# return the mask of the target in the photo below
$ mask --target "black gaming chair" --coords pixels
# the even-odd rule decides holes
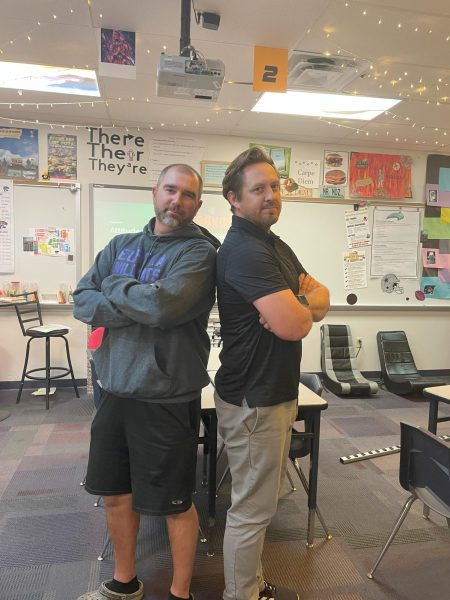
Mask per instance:
[[[401,423],[401,444],[399,478],[401,486],[411,494],[406,501],[373,567],[367,575],[371,580],[375,571],[398,531],[414,502],[418,499],[422,501],[425,506],[446,518],[450,528],[450,447],[433,434],[419,427],[405,423]]]
[[[350,327],[346,325],[322,325],[320,329],[321,331],[321,366],[326,388],[338,395],[356,394],[363,395],[376,394],[378,391],[378,384],[365,378],[357,368],[356,365],[355,354]]]
[[[445,382],[435,377],[424,377],[420,375],[416,367],[405,332],[403,331],[381,331],[377,333],[377,343],[382,375],[383,380],[386,387],[389,391],[400,395],[404,394],[417,393],[421,394],[424,388],[434,386],[445,385]]]

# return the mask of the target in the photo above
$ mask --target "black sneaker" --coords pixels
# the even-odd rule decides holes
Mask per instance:
[[[259,600],[299,600],[299,597],[297,593],[289,589],[278,586],[276,586],[265,581],[265,588],[259,592]]]
[[[168,600],[173,600],[173,598],[175,598],[171,592],[169,592],[169,596]],[[194,595],[191,593],[190,592],[189,599],[190,600],[195,600]]]

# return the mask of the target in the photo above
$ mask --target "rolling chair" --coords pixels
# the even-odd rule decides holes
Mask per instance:
[[[46,394],[46,409],[49,409],[50,386],[52,380],[61,378],[70,374],[77,399],[79,394],[75,379],[69,351],[69,345],[66,336],[69,332],[69,328],[56,324],[44,325],[42,316],[40,303],[36,293],[30,293],[23,294],[25,301],[14,305],[23,336],[29,338],[26,347],[25,360],[16,403],[20,402],[25,379],[30,379],[45,382]],[[27,370],[31,342],[37,339],[45,339],[45,366],[43,367]],[[57,338],[63,339],[65,343],[68,367],[56,367],[51,365],[51,359],[50,346],[51,340]],[[39,372],[45,372],[45,375],[34,375]],[[30,327],[28,323],[38,323]],[[59,374],[53,374],[54,371],[59,371]]]
[[[406,423],[400,423],[401,429],[401,443],[399,477],[400,485],[411,494],[406,501],[383,547],[372,568],[367,575],[371,579],[409,511],[413,503],[418,499],[422,501],[426,507],[445,517],[450,529],[450,447],[429,431]]]
[[[383,380],[387,390],[396,394],[422,393],[424,388],[434,386],[445,385],[445,382],[434,377],[425,377],[419,374],[405,333],[404,331],[379,331],[377,334],[377,343],[382,375]]]
[[[378,393],[378,384],[365,378],[356,367],[356,357],[351,334],[350,327],[346,325],[321,325],[321,367],[324,378],[324,383],[327,389],[338,395],[348,395],[352,394],[365,395],[371,395]]]

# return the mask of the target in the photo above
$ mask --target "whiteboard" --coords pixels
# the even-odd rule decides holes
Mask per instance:
[[[113,237],[122,233],[140,232],[154,215],[151,187],[139,187],[90,184],[90,258],[92,262],[95,257],[107,244]]]
[[[77,183],[69,186],[31,185],[21,185],[15,184],[13,202],[14,228],[14,251],[15,261],[14,272],[6,274],[0,273],[1,284],[12,281],[20,281],[21,285],[32,282],[37,284],[41,294],[44,292],[56,295],[62,285],[74,289],[79,276],[80,187]],[[73,230],[73,244],[68,252],[55,257],[24,250],[24,237],[30,237],[31,229],[53,227]]]
[[[365,247],[367,268],[367,287],[348,291],[344,289],[343,253],[348,251],[345,218],[345,211],[352,208],[352,204],[343,204],[308,201],[297,202],[285,201],[279,221],[272,229],[278,235],[292,248],[307,271],[330,289],[332,307],[337,308],[347,308],[351,310],[426,308],[450,308],[450,300],[427,299],[421,302],[415,298],[415,291],[419,289],[419,278],[399,278],[404,294],[382,292],[381,277],[370,278],[370,266],[371,246]],[[203,204],[195,218],[196,223],[206,228],[222,242],[231,223],[232,215],[229,205],[219,191],[204,190],[202,197]],[[134,223],[135,231],[141,230],[152,212],[152,203],[142,191],[130,189],[126,193],[128,203],[145,203],[145,210]],[[355,294],[357,298],[355,305],[350,305],[347,300],[348,294]],[[369,207],[370,230],[372,229],[373,207]],[[95,187],[95,200],[99,193],[99,189]],[[110,239],[115,234],[108,233]],[[107,201],[106,194],[102,201]],[[103,222],[96,227],[104,226]],[[418,260],[420,261],[418,245]]]

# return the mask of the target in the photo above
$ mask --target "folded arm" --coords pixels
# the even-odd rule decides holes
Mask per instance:
[[[321,321],[327,313],[330,307],[330,297],[328,288],[323,285],[312,277],[311,275],[303,273],[299,275],[299,293],[303,295],[307,298],[309,304],[309,308],[314,322]]]
[[[132,321],[160,328],[174,327],[189,321],[207,311],[212,307],[214,300],[215,272],[215,263],[216,253],[212,246],[200,245],[193,245],[184,252],[165,275],[164,277],[152,284],[143,283],[135,279],[126,278],[118,275],[110,275],[102,281],[101,290],[106,299]]]
[[[83,322],[95,326],[101,326],[109,328],[118,328],[131,325],[134,322],[122,312],[109,300],[104,295],[101,291],[102,280],[109,275],[113,260],[110,245],[101,252],[97,256],[93,266],[89,270],[80,280],[73,294],[74,304],[74,317]]]
[[[298,341],[305,337],[309,332],[313,324],[312,313],[308,307],[302,305],[290,289],[286,289],[263,297],[256,300],[253,303],[260,315],[260,323],[278,337],[287,341]]]

